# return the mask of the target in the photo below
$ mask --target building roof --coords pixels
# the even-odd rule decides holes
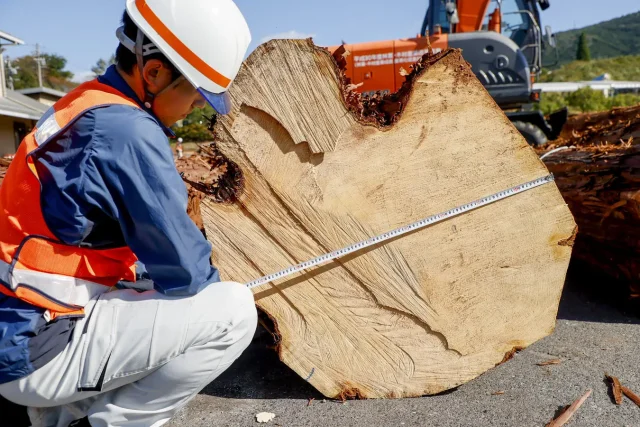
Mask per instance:
[[[49,95],[56,96],[61,98],[66,95],[66,92],[61,91],[45,87],[38,87],[34,88],[30,88],[17,90],[17,92],[18,92],[25,95],[29,95],[33,94],[44,93]]]
[[[20,39],[2,31],[0,31],[0,45],[3,45],[2,40],[10,41],[12,45],[24,45],[24,41]]]
[[[5,115],[5,116],[35,120],[39,120],[42,115],[48,110],[49,106],[36,101],[27,96],[12,90],[7,90],[7,95],[4,97],[0,97],[0,115]]]

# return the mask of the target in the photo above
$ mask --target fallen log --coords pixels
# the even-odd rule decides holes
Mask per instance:
[[[640,297],[640,106],[600,113],[582,115],[572,118],[558,140],[541,150],[539,154],[550,153],[544,159],[545,164],[555,176],[556,182],[577,222],[579,231],[574,248],[573,256],[595,268],[627,283],[629,287],[627,294],[635,298]],[[550,152],[559,148],[565,150]]]
[[[547,169],[484,89],[456,49],[423,58],[408,76],[404,87],[397,94],[363,99],[349,86],[332,55],[306,40],[274,40],[258,47],[245,62],[230,91],[235,110],[215,124],[216,150],[235,164],[243,180],[222,178],[213,161],[200,177],[192,175],[186,182],[208,194],[202,201],[201,212],[206,233],[213,246],[213,259],[224,279],[243,283],[395,228],[548,174]],[[294,276],[253,289],[257,306],[272,319],[281,360],[329,398],[396,398],[438,393],[465,383],[502,362],[505,356],[552,333],[571,251],[570,241],[576,226],[555,184],[550,183]],[[228,203],[216,203],[216,193],[224,179],[233,188]]]

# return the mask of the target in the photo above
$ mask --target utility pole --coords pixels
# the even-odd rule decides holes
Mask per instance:
[[[36,59],[38,75],[38,79],[39,87],[43,87],[42,78],[41,59],[40,57],[39,44],[36,43]]]
[[[0,51],[0,98],[4,98],[6,90],[5,75],[4,57],[2,53]]]

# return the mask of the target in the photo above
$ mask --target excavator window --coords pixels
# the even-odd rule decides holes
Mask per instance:
[[[498,8],[498,4],[501,3],[502,18],[502,34],[510,38],[521,47],[526,42],[533,25],[531,17],[527,12],[531,12],[535,18],[537,16],[536,3],[537,0],[503,0],[500,2],[496,0],[491,0],[487,9],[487,14],[483,22],[482,30],[488,30],[489,16]],[[450,33],[450,23],[447,17],[446,8],[447,0],[431,0],[424,21],[421,33],[422,35],[438,33]]]
[[[442,33],[450,33],[450,24],[447,17],[445,6],[446,0],[436,0],[431,2],[430,3],[430,7],[428,12],[427,12],[429,24],[431,28],[439,28]]]
[[[530,8],[529,1],[525,0],[502,0],[502,33],[513,40],[517,44],[521,47],[531,27],[531,21],[528,15],[523,13],[518,13],[521,11],[528,11]],[[495,7],[489,9],[492,10],[498,5],[495,0],[490,3]]]

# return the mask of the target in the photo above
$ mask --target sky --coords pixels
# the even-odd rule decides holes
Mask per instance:
[[[404,0],[400,1],[378,0],[328,0],[314,1],[292,0],[235,0],[248,23],[252,33],[252,42],[248,52],[271,38],[299,38],[312,37],[316,45],[329,46],[340,44],[343,40],[350,43],[412,37],[419,33],[428,0]],[[0,0],[0,31],[6,32],[25,41],[26,46],[8,47],[5,55],[15,57],[32,53],[38,43],[42,52],[61,55],[68,60],[67,69],[75,73],[75,81],[81,81],[89,75],[91,67],[101,58],[108,59],[118,45],[115,35],[125,4],[125,0]],[[640,2],[636,0],[616,0],[605,2],[601,0],[550,0],[552,6],[542,13],[542,25],[551,25],[555,32],[583,27],[640,10]]]

